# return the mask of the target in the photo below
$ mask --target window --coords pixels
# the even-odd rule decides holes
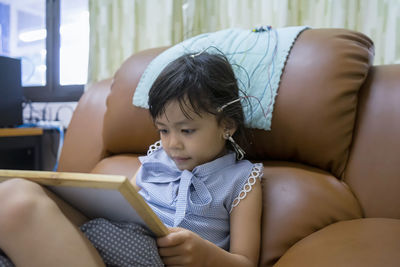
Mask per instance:
[[[87,77],[89,34],[89,23],[88,0],[0,0],[0,55],[21,58],[22,74],[21,80],[26,98],[34,102],[56,102],[77,101],[83,92]]]

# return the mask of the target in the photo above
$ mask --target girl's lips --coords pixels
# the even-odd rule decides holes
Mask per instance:
[[[173,157],[173,160],[177,162],[183,162],[189,159],[189,157]]]

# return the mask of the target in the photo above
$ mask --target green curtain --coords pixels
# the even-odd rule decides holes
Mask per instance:
[[[92,83],[107,78],[111,77],[120,66],[122,62],[135,52],[149,48],[169,45],[172,43],[171,38],[171,33],[172,29],[170,21],[172,17],[172,0],[142,0],[138,1],[130,0],[89,0],[90,28],[88,83]]]
[[[362,32],[371,37],[375,44],[375,59],[374,64],[385,64],[400,63],[400,0],[395,0],[89,0],[90,24],[89,82],[95,82],[105,78],[111,77],[125,59],[135,52],[153,47],[172,45],[190,37],[206,32],[211,32],[231,27],[250,28],[262,25],[270,25],[276,28],[288,26],[307,25],[314,28],[332,27],[337,28],[345,28]]]

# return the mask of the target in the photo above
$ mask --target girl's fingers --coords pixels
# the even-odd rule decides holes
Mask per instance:
[[[176,246],[182,243],[186,240],[188,234],[187,231],[183,231],[179,229],[175,228],[170,228],[170,234],[167,234],[169,235],[157,239],[157,245],[160,247],[169,247]]]
[[[169,227],[168,229],[170,233],[175,232],[179,232],[185,230],[183,228],[175,227]]]
[[[169,266],[182,266],[186,263],[184,263],[184,259],[180,256],[172,256],[170,257],[162,257],[162,262],[163,260],[164,265]]]
[[[182,254],[181,249],[183,248],[180,246],[174,246],[172,247],[163,247],[158,249],[159,255],[162,257],[166,257],[177,256]]]

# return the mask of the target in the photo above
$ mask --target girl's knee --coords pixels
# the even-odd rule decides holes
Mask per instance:
[[[0,233],[11,232],[18,230],[19,227],[22,227],[37,214],[38,210],[50,207],[49,202],[51,202],[43,190],[40,185],[26,180],[16,178],[0,183]]]

